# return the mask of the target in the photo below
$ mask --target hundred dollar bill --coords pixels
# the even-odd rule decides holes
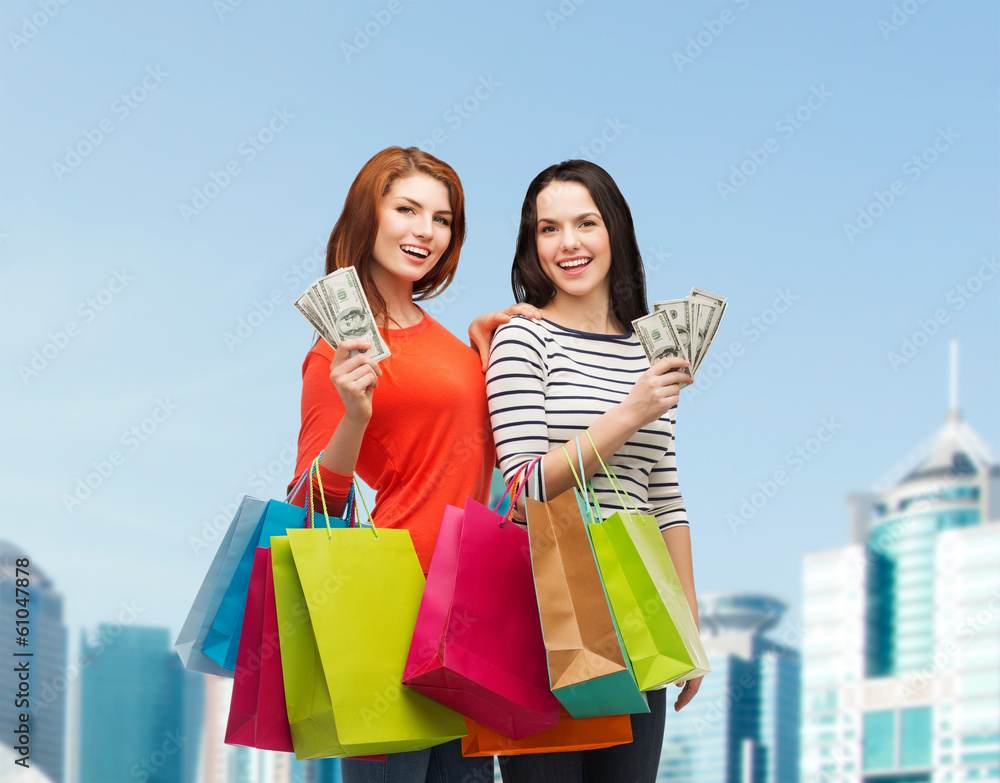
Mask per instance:
[[[677,299],[652,303],[653,310],[665,312],[670,320],[675,333],[680,340],[684,357],[694,366],[691,337],[691,302],[687,299]]]
[[[370,358],[379,361],[389,356],[390,352],[378,331],[376,323],[355,268],[346,266],[314,282],[295,302],[296,307],[323,338],[335,349],[342,339],[367,339],[371,344],[371,349],[364,351]],[[351,351],[352,356],[358,351]]]
[[[633,330],[639,338],[647,357],[652,365],[665,358],[674,356],[685,358],[681,341],[674,329],[667,314],[662,311],[655,311],[651,314],[636,319],[632,322]]]
[[[722,319],[727,304],[725,298],[697,288],[693,287],[687,299],[697,305],[697,316],[696,325],[693,335],[693,342],[696,347],[696,353],[692,363],[692,372],[696,372],[711,345]]]

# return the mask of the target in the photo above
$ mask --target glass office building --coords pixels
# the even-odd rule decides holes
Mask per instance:
[[[776,628],[786,607],[780,602],[767,596],[739,594],[710,594],[699,597],[700,625],[712,672],[703,681],[697,697],[679,714],[668,709],[658,780],[680,783],[796,783],[798,772],[799,686],[799,655],[792,645],[798,638],[795,624],[783,623],[776,640],[764,634]]]
[[[882,491],[851,495],[851,543],[845,548],[807,555],[804,564],[804,614],[801,775],[803,783],[943,783],[1000,780],[1000,470],[975,432],[962,421],[954,405],[923,457],[896,483]]]
[[[67,669],[67,629],[63,622],[63,599],[52,581],[25,552],[12,544],[0,541],[0,624],[3,628],[3,664],[0,675],[0,731],[8,748],[16,747],[21,714],[28,714],[29,769],[39,772],[54,783],[63,783],[65,762]],[[14,668],[24,661],[28,661],[29,708],[20,708],[14,703],[20,680]],[[27,595],[17,592],[17,579],[26,577],[17,571],[17,562],[27,559]],[[17,643],[17,627],[28,628],[24,646]],[[9,772],[14,778],[27,771],[22,767],[15,767],[11,759]],[[26,626],[15,621],[19,619],[28,621]],[[15,603],[19,597],[23,604]]]
[[[196,780],[196,767],[201,731],[201,676],[185,671],[172,647],[169,629],[116,624],[103,624],[92,634],[81,639],[81,652],[88,664],[81,674],[79,776],[80,783],[108,783],[112,781],[154,781],[158,783],[189,783]]]

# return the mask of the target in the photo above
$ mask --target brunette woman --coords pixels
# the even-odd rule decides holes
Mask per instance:
[[[688,522],[677,480],[674,447],[674,412],[682,385],[690,381],[683,357],[669,357],[650,365],[630,322],[647,313],[644,274],[629,207],[612,178],[600,167],[587,161],[572,160],[546,169],[531,182],[523,203],[512,274],[515,299],[538,307],[543,317],[537,321],[516,317],[495,332],[487,375],[487,392],[500,467],[508,479],[539,455],[546,496],[551,498],[575,486],[573,474],[561,447],[566,443],[575,460],[578,435],[586,477],[591,477],[604,517],[622,509],[609,478],[602,473],[594,446],[639,507],[656,518],[696,619],[697,613]],[[664,730],[666,695],[662,689],[648,692],[650,713],[632,715],[633,743],[597,750],[499,757],[505,783],[653,782],[656,777]],[[700,685],[700,678],[686,682],[673,708],[678,711],[692,699]]]

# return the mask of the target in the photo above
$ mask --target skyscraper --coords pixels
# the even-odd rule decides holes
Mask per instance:
[[[29,715],[29,768],[39,770],[54,783],[63,783],[66,733],[66,699],[67,631],[63,621],[63,598],[55,589],[54,583],[27,554],[12,544],[0,541],[0,624],[3,628],[3,663],[0,676],[0,731],[6,744],[11,737],[16,742],[21,713]],[[28,662],[28,708],[15,708],[15,697],[20,681],[13,667],[20,662]],[[16,645],[15,627],[28,628],[24,646]],[[17,593],[18,578],[28,580],[23,592]],[[14,657],[14,653],[32,653],[28,656]],[[18,572],[18,561],[26,565]]]
[[[778,626],[786,607],[778,600],[765,596],[745,594],[707,594],[699,597],[700,626],[712,673],[705,678],[697,697],[679,714],[668,711],[658,780],[680,783],[793,783],[797,780],[799,707],[799,655],[792,645],[799,637],[796,624],[786,622],[779,631],[780,641],[764,635]]]
[[[81,651],[89,665],[83,670],[80,699],[80,783],[107,783],[111,781],[155,781],[159,783],[187,783],[194,780],[201,726],[196,716],[201,715],[201,676],[185,671],[173,650],[168,629],[113,624],[100,626],[90,639],[85,634],[81,640]]]
[[[898,483],[882,491],[851,495],[851,543],[844,548],[806,555],[804,566],[803,720],[801,772],[803,783],[913,783],[1000,779],[1000,469],[974,431],[960,419],[952,381],[952,402],[947,419],[925,453]]]

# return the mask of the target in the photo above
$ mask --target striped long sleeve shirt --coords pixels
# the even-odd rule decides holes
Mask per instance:
[[[577,457],[572,439],[626,397],[641,374],[650,368],[639,339],[632,333],[623,336],[595,334],[568,329],[546,320],[536,321],[515,315],[509,323],[498,328],[493,339],[487,378],[488,405],[500,467],[508,483],[525,464],[569,441],[570,456]],[[689,523],[678,484],[674,446],[675,407],[660,419],[643,427],[607,462],[639,509],[655,516],[660,528]],[[610,480],[602,471],[593,476],[593,485],[604,517],[622,509]]]

